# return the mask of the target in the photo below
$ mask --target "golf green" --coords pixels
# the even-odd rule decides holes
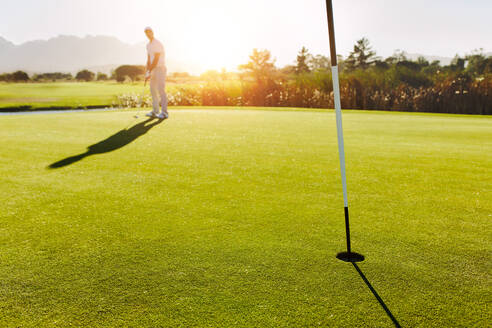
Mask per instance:
[[[484,327],[491,323],[492,215],[492,117],[353,111],[343,111],[353,250],[362,253],[367,259],[357,266],[380,297],[379,302],[355,267],[334,257],[345,248],[345,230],[334,111],[297,110],[174,110],[169,120],[148,122],[143,118],[133,120],[131,111],[0,116],[0,183],[0,327],[18,327],[394,327],[396,320],[402,327]],[[395,316],[393,322],[381,303]]]

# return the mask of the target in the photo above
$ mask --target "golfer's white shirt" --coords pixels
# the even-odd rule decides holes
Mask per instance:
[[[165,53],[164,48],[161,42],[154,38],[152,41],[147,44],[147,52],[150,58],[150,63],[153,63],[156,53],[160,53],[159,61],[158,62],[156,66],[157,67],[165,68]]]

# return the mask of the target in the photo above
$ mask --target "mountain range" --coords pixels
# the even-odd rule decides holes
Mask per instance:
[[[145,43],[127,44],[112,36],[90,36],[82,37],[62,35],[50,39],[30,41],[17,45],[0,36],[0,73],[22,70],[31,74],[35,73],[54,72],[75,73],[82,69],[88,69],[95,72],[109,73],[112,69],[124,64],[137,64],[142,65],[146,60]],[[199,74],[204,70],[197,63],[181,62],[171,56],[165,56],[169,72],[188,72],[192,74]],[[439,60],[442,65],[448,65],[453,58],[406,53],[409,59],[416,60],[419,56],[423,56],[430,61]]]
[[[146,50],[144,42],[136,44],[128,44],[110,36],[90,36],[82,37],[61,35],[50,39],[31,41],[17,45],[0,36],[0,72],[9,72],[20,70],[30,73],[57,72],[71,73],[73,74],[82,69],[88,69],[95,72],[109,73],[113,69],[123,64],[142,65],[146,62]],[[181,71],[196,72],[200,70],[196,65],[181,62],[167,56],[166,60],[169,72]]]

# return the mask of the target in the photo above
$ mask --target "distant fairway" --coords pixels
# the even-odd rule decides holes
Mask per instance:
[[[55,107],[70,108],[82,108],[88,106],[109,106],[116,100],[116,96],[125,93],[141,93],[143,84],[139,83],[131,84],[125,84],[113,82],[94,82],[90,83],[82,82],[58,82],[56,83],[0,83],[0,108],[11,108],[28,107],[31,109]]]
[[[118,107],[118,96],[137,96],[141,98],[144,88],[143,82],[125,83],[120,83],[113,81],[107,81],[105,82],[56,82],[34,83],[10,83],[0,82],[0,111],[31,110],[56,108],[55,109],[93,108],[114,107]],[[199,90],[204,82],[196,81],[176,83],[168,80],[166,88],[169,96],[177,94],[183,89],[192,90]],[[238,92],[239,81],[228,81],[224,83],[229,89]],[[150,91],[148,83],[144,94],[150,98]],[[234,92],[230,95],[236,95]]]
[[[2,208],[0,215],[0,327],[323,327],[395,327],[352,265],[338,261],[334,255],[345,248],[342,199],[334,111],[202,110],[171,110],[171,119],[147,128],[129,112],[110,112],[0,116],[0,172]],[[344,121],[353,248],[367,256],[359,267],[403,327],[486,327],[492,320],[491,250],[492,234],[492,117],[344,111]]]
[[[100,107],[111,106],[117,99],[117,95],[128,94],[136,94],[141,95],[143,88],[143,82],[128,83],[106,82],[57,82],[49,83],[0,83],[0,110],[3,108],[11,108],[15,109],[20,108],[34,109],[55,107],[62,108],[83,108],[88,106],[95,107]],[[146,89],[146,94],[149,95],[150,91]]]

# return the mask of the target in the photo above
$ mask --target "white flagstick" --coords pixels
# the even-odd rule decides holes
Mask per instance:
[[[347,184],[346,183],[345,160],[344,147],[343,128],[342,124],[341,101],[339,87],[339,82],[338,65],[332,67],[332,76],[334,96],[334,100],[336,115],[336,120],[338,141],[339,159],[340,163],[342,183],[343,191],[344,207],[348,208]]]
[[[332,73],[334,100],[336,115],[339,157],[343,190],[344,208],[346,232],[347,251],[337,254],[338,259],[348,262],[358,262],[364,260],[364,256],[360,254],[351,251],[349,218],[347,188],[345,164],[344,141],[343,136],[342,117],[339,84],[339,76],[335,43],[334,24],[333,15],[332,0],[326,0],[327,11],[329,32]]]

